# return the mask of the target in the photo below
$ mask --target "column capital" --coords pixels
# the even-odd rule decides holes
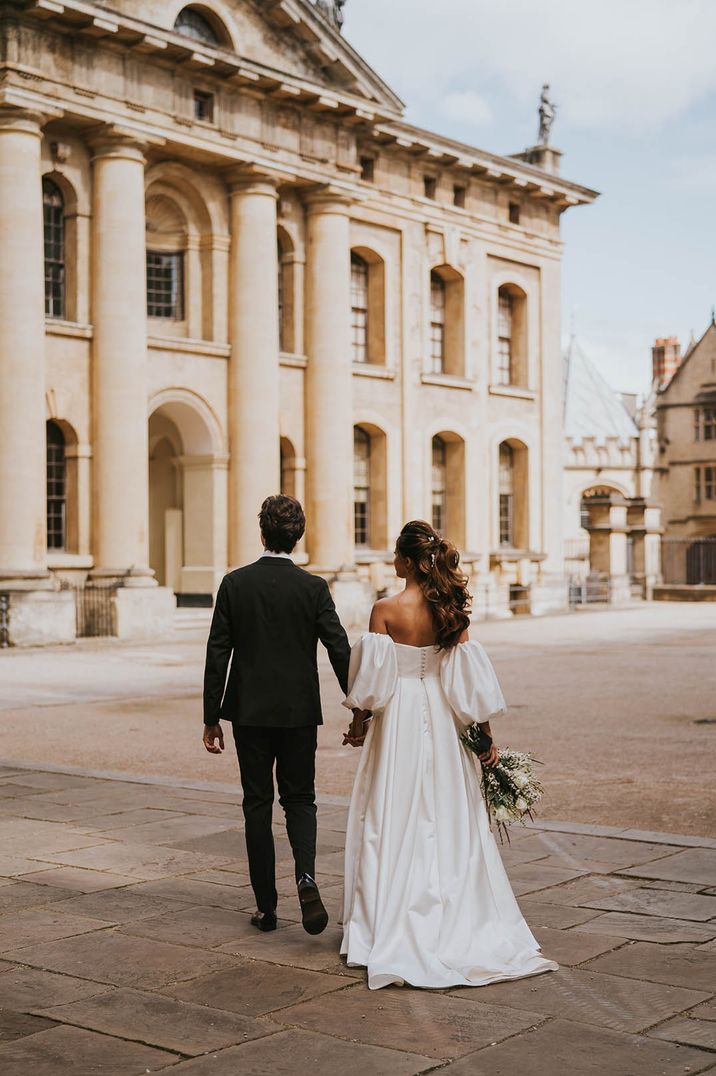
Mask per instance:
[[[93,151],[92,161],[102,158],[129,159],[142,164],[146,163],[145,152],[149,147],[165,145],[165,140],[119,124],[109,123],[99,125],[87,134],[86,141]]]
[[[318,185],[306,191],[303,198],[309,215],[314,213],[344,215],[348,215],[351,207],[357,200],[350,192],[325,184],[327,185]]]
[[[11,87],[0,89],[0,131],[11,130],[33,134],[40,136],[44,125],[51,120],[60,118],[63,114],[61,109],[46,104],[23,92]]]
[[[278,186],[292,179],[288,175],[268,169],[262,169],[254,165],[239,165],[226,170],[224,174],[231,195],[250,194],[261,194],[270,196],[278,200]]]

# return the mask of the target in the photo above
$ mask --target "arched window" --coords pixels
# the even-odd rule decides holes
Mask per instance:
[[[371,436],[361,427],[357,425],[354,429],[354,542],[356,546],[371,546],[371,515],[370,511],[371,489]]]
[[[281,437],[280,442],[280,490],[281,494],[291,496],[296,496],[296,485],[295,481],[296,471],[296,460],[295,451],[291,442],[286,437]]]
[[[288,233],[283,227],[279,227],[277,233],[277,256],[278,260],[277,271],[279,346],[279,351],[291,353],[295,351],[295,331],[294,327],[295,313],[295,269],[294,246]]]
[[[223,43],[215,28],[205,14],[192,7],[187,7],[180,12],[174,24],[174,31],[208,46],[215,46]]]
[[[48,317],[65,318],[65,230],[64,219],[65,209],[63,196],[56,184],[45,177],[43,183],[44,251],[45,279],[45,312]]]
[[[514,455],[512,446],[504,441],[499,448],[499,546],[514,547]]]
[[[47,508],[47,550],[64,550],[66,546],[66,473],[65,438],[61,428],[56,422],[49,420],[46,425],[46,486]]]
[[[445,441],[439,436],[434,436],[432,442],[431,500],[432,525],[434,529],[443,534],[446,526],[447,506],[447,451]]]
[[[187,243],[187,222],[177,202],[163,194],[149,196],[146,208],[146,271],[147,313],[149,317],[178,322],[185,321],[185,281],[186,271],[185,258]]]
[[[515,285],[503,285],[498,292],[497,315],[497,347],[495,367],[495,380],[498,385],[526,385],[528,380],[527,355],[527,339],[526,294]]]
[[[369,307],[368,284],[368,264],[359,254],[351,252],[351,316],[352,338],[352,358],[354,363],[365,363],[369,361],[368,348],[368,315]]]
[[[432,270],[430,280],[430,333],[429,372],[438,374],[444,372],[445,366],[445,331],[446,309],[446,286],[444,281],[437,272]]]

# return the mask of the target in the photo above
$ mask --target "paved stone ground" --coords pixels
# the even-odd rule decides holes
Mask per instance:
[[[307,936],[299,924],[288,842],[276,819],[281,927],[275,934],[259,935],[248,923],[253,901],[248,881],[235,787],[144,778],[130,781],[7,765],[0,769],[0,1064],[3,1076],[91,1075],[122,1076],[162,1071],[213,1076],[332,1076],[343,1071],[368,1076],[407,1076],[439,1070],[455,1076],[555,1076],[671,1076],[716,1072],[716,839],[553,822],[516,829],[503,857],[525,916],[559,971],[480,988],[430,991],[396,987],[369,993],[362,970],[346,968],[339,957],[342,854],[347,807],[336,797],[324,799],[319,808],[319,876],[332,924],[318,939]]]

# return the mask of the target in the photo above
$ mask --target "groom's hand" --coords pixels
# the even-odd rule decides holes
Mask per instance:
[[[371,711],[363,711],[356,709],[353,712],[353,720],[346,733],[344,733],[343,746],[349,745],[356,747],[362,746],[366,736],[367,730],[367,720],[371,715]]]
[[[208,752],[216,754],[221,753],[224,749],[224,743],[223,732],[220,723],[212,725],[205,725],[203,735],[203,744]]]

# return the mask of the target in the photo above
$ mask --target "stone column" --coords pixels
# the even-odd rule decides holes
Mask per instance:
[[[111,126],[99,132],[93,140],[92,320],[94,325],[92,380],[93,458],[93,579],[118,580],[115,632],[121,637],[140,637],[154,634],[170,625],[174,606],[172,591],[160,587],[155,597],[148,592],[157,585],[149,565],[148,532],[148,397],[144,165],[143,145],[133,136]]]
[[[269,178],[238,178],[231,187],[231,226],[229,324],[231,355],[229,367],[229,431],[230,453],[229,487],[229,561],[234,568],[258,558],[261,548],[257,515],[263,500],[280,489],[278,280],[276,186]]]
[[[74,639],[74,605],[70,594],[55,592],[55,580],[47,571],[46,530],[46,423],[45,396],[43,221],[41,171],[41,126],[49,117],[10,104],[6,96],[0,100],[0,316],[0,428],[3,438],[3,450],[0,454],[0,591],[8,592],[8,640],[11,645],[64,642]]]
[[[616,604],[627,602],[630,598],[630,583],[627,558],[627,502],[619,493],[589,498],[589,520],[588,529],[590,537],[590,572],[609,580],[609,600]]]
[[[632,572],[634,581],[641,585],[643,598],[652,599],[654,585],[660,582],[661,574],[661,507],[641,497],[635,497],[628,502],[627,517],[632,545]]]
[[[353,431],[350,314],[350,266],[349,201],[344,197],[322,193],[309,196],[305,310],[307,367],[305,388],[307,483],[307,523],[309,558],[318,571],[333,572],[353,566]]]
[[[43,219],[40,157],[41,117],[17,108],[0,111],[0,314],[0,424],[4,448],[0,455],[0,576],[47,576],[46,547],[46,459],[45,420]]]

